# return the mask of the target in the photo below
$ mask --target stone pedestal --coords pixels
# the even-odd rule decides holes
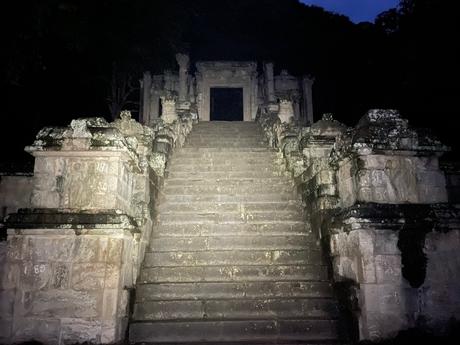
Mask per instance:
[[[4,343],[16,343],[33,339],[51,345],[89,342],[103,344],[120,342],[124,337],[128,321],[128,301],[135,277],[131,260],[137,252],[136,224],[129,216],[112,211],[101,212],[81,211],[76,212],[59,209],[35,209],[23,209],[8,219],[8,243],[7,262],[2,262],[4,283],[1,293],[2,304],[6,303],[10,305],[11,313],[4,314],[2,309],[0,340]]]
[[[394,337],[401,331],[422,326],[422,330],[441,335],[449,330],[452,320],[460,319],[460,264],[457,253],[460,249],[460,212],[457,206],[447,203],[446,180],[438,165],[438,158],[448,149],[426,131],[410,128],[406,120],[402,119],[397,111],[376,109],[368,112],[354,128],[348,128],[332,119],[331,114],[325,114],[322,120],[304,128],[283,124],[271,112],[261,113],[258,119],[271,145],[279,149],[289,173],[293,174],[308,214],[308,224],[330,251],[335,284],[340,291],[341,303],[350,321],[346,328],[351,336],[356,335],[354,341],[365,340],[377,341]],[[298,145],[302,153],[302,158],[297,155]]]
[[[282,124],[283,123],[291,123],[294,119],[294,110],[291,101],[286,99],[281,99],[279,103],[279,109],[278,116]]]
[[[177,111],[176,106],[176,100],[174,96],[163,96],[161,97],[163,113],[161,117],[164,122],[169,124],[172,123],[178,119]]]
[[[333,258],[334,275],[337,281],[353,282],[360,310],[355,314],[358,321],[360,339],[378,340],[395,336],[400,330],[416,326],[422,319],[427,328],[439,333],[442,329],[439,325],[445,326],[449,317],[457,317],[460,313],[460,300],[455,292],[460,285],[460,280],[452,280],[448,273],[437,266],[442,264],[438,254],[431,254],[431,269],[427,262],[427,252],[428,238],[435,238],[437,251],[444,251],[450,240],[455,248],[460,248],[458,238],[460,231],[459,226],[446,221],[445,214],[458,212],[446,205],[447,197],[445,176],[439,169],[438,158],[447,148],[434,138],[409,127],[407,121],[401,118],[397,111],[375,109],[368,112],[353,130],[340,136],[331,157],[330,164],[335,167],[339,199],[337,211],[328,225],[323,224],[323,228],[329,229],[331,254]],[[449,298],[449,316],[428,310],[425,306],[439,304],[437,308],[442,309],[448,307],[434,297],[445,292]],[[460,265],[452,258],[445,257],[445,265],[460,273]],[[427,283],[426,276],[435,276],[438,268],[440,272],[438,281]]]
[[[337,149],[335,157],[337,164],[338,187],[341,195],[341,207],[347,207],[357,202],[398,203],[434,203],[447,202],[446,182],[444,174],[439,168],[438,158],[447,148],[440,143],[433,139],[423,136],[415,130],[408,127],[407,120],[402,119],[395,110],[370,110],[360,121],[355,128],[353,137],[349,136],[343,137]]]
[[[189,115],[170,125],[160,121],[154,129],[142,125],[133,119],[128,111],[122,111],[119,119],[110,124],[101,118],[74,119],[68,127],[46,127],[39,132],[34,143],[25,149],[35,157],[34,175],[32,181],[31,203],[25,202],[20,210],[5,219],[8,230],[7,242],[0,241],[0,344],[10,344],[34,340],[53,345],[85,343],[110,344],[123,342],[130,312],[129,301],[152,230],[154,204],[163,182],[165,165],[174,147],[182,145],[193,124]]]
[[[110,125],[103,118],[75,119],[68,128],[45,128],[39,132],[33,145],[26,148],[35,158],[31,208],[21,210],[7,218],[8,236],[8,246],[1,274],[5,284],[0,287],[2,302],[10,305],[11,313],[1,314],[2,326],[1,342],[19,342],[34,339],[49,344],[80,343],[86,342],[103,343],[114,343],[123,340],[128,320],[128,298],[135,281],[144,249],[149,238],[152,224],[150,217],[145,211],[149,205],[149,188],[141,181],[148,181],[148,168],[144,165],[152,140],[153,134],[150,129],[131,119],[129,112],[121,112],[121,119]]]

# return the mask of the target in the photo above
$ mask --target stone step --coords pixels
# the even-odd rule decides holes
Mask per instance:
[[[294,189],[294,186],[286,182],[280,182],[270,185],[258,183],[241,183],[232,185],[228,184],[219,185],[215,184],[181,185],[165,185],[162,192],[166,195],[192,195],[196,194],[203,195],[227,195],[231,196],[235,194],[239,195],[252,194],[281,193],[279,194],[288,193],[292,193]]]
[[[230,159],[261,158],[271,158],[276,159],[278,156],[275,151],[262,150],[264,151],[249,151],[245,152],[233,151],[208,151],[202,150],[196,151],[184,151],[184,149],[180,149],[174,153],[171,159],[174,160],[179,160],[186,159],[188,160],[205,158],[210,159],[223,159],[221,158]]]
[[[238,299],[230,299],[222,300],[218,299],[163,301],[146,301],[135,304],[133,316],[135,320],[153,320],[157,321],[168,320],[175,320],[179,321],[192,320],[224,320],[228,319],[232,320],[283,319],[301,318],[332,319],[337,318],[337,306],[334,300],[329,298],[298,298],[294,299],[284,298],[271,298],[257,299],[242,298]]]
[[[129,336],[131,343],[184,343],[197,342],[204,343],[229,342],[235,343],[244,341],[262,344],[279,344],[283,342],[315,342],[336,341],[338,328],[337,320],[310,320],[300,319],[298,320],[260,320],[248,321],[244,320],[224,321],[195,321],[179,322],[175,321],[167,322],[163,321],[159,322],[154,321],[148,322],[134,322],[130,325]]]
[[[209,141],[209,140],[213,141],[217,141],[221,139],[225,141],[232,142],[243,140],[247,141],[256,140],[262,141],[266,140],[265,136],[260,133],[252,131],[236,130],[238,131],[227,132],[221,131],[223,132],[205,133],[207,132],[193,131],[185,140]]]
[[[245,266],[205,266],[183,267],[146,267],[141,270],[139,282],[144,284],[148,283],[197,282],[230,282],[235,281],[239,282],[250,281],[296,281],[300,280],[309,281],[327,281],[327,271],[324,265],[314,264],[316,265],[263,265],[259,266],[255,265]]]
[[[204,299],[224,299],[247,298],[316,298],[320,297],[325,298],[334,296],[331,282],[304,281],[281,282],[259,281],[247,281],[245,282],[202,282],[180,283],[139,284],[136,286],[136,299],[137,303],[141,303],[145,301]]]
[[[300,200],[300,196],[294,196],[292,192],[278,192],[274,191],[266,193],[267,192],[228,194],[212,193],[200,194],[196,193],[192,194],[161,194],[159,201],[162,202],[222,202],[220,203],[229,202],[237,202],[241,203],[250,202],[268,202],[272,201],[277,202],[288,202]]]
[[[186,144],[200,144],[205,143],[218,144],[223,142],[227,144],[231,144],[240,143],[247,143],[254,144],[257,146],[263,144],[264,147],[268,147],[266,138],[259,136],[255,136],[225,135],[221,135],[213,136],[198,136],[192,135],[188,137],[185,141]]]
[[[224,142],[220,141],[222,142],[217,142],[213,143],[211,142],[195,143],[190,143],[186,142],[186,147],[199,148],[221,148],[226,149],[231,147],[239,149],[242,148],[246,148],[251,149],[255,147],[266,147],[267,143],[262,142],[258,143],[248,142]]]
[[[197,177],[203,179],[223,179],[230,178],[228,179],[239,178],[260,178],[258,179],[277,177],[281,177],[285,178],[287,174],[283,169],[275,170],[269,170],[259,171],[255,170],[237,171],[229,171],[228,169],[219,171],[190,171],[192,170],[179,171],[171,170],[168,168],[166,172],[168,179],[172,179],[176,178],[180,179]]]
[[[252,224],[259,224],[287,222],[304,222],[304,216],[299,212],[267,211],[257,212],[244,211],[240,212],[203,212],[199,213],[195,212],[161,213],[155,218],[159,223],[164,225],[169,224],[181,224],[193,226],[199,224],[229,224],[234,225],[247,223]]]
[[[203,148],[183,147],[178,151],[182,154],[195,153],[199,154],[204,153],[208,154],[211,153],[224,153],[224,154],[228,153],[243,154],[247,153],[264,152],[274,152],[270,148],[266,146],[262,147],[256,146],[258,147],[247,147],[243,148],[227,147],[228,148],[222,147],[213,147]]]
[[[153,227],[152,237],[162,236],[166,235],[170,237],[185,237],[214,236],[219,237],[252,235],[256,236],[271,235],[275,236],[302,235],[308,237],[308,242],[314,242],[316,239],[312,233],[308,224],[303,222],[275,222],[271,223],[240,223],[218,224],[194,224],[192,225],[184,223],[180,224],[159,224]]]
[[[191,223],[216,223],[220,224],[225,223],[250,223],[282,221],[304,221],[304,217],[302,212],[296,211],[250,211],[242,208],[239,212],[192,212],[161,213],[156,216],[157,221],[163,224],[180,223],[188,222]]]
[[[214,131],[196,129],[192,131],[188,137],[189,138],[216,138],[223,137],[229,139],[236,139],[241,138],[245,139],[256,138],[264,139],[264,135],[261,132],[250,129],[244,130],[246,129],[224,130],[212,130]]]
[[[146,252],[144,260],[143,267],[152,267],[161,266],[165,267],[180,266],[228,265],[271,265],[275,264],[282,265],[301,265],[319,263],[323,262],[320,249],[313,246],[308,250],[304,250],[305,248],[298,250],[229,250],[198,251]]]
[[[223,130],[227,131],[236,130],[251,130],[255,131],[260,129],[259,123],[253,122],[241,122],[233,121],[235,122],[225,121],[213,121],[211,122],[200,122],[194,125],[193,129],[196,130],[204,129],[208,130],[211,129],[214,131]]]
[[[197,162],[196,164],[182,164],[178,163],[169,165],[167,170],[170,171],[180,172],[181,171],[193,171],[194,173],[207,172],[216,172],[240,171],[248,172],[246,171],[269,172],[278,169],[282,170],[284,168],[281,166],[276,166],[270,163],[247,163],[241,162],[234,164],[217,164],[209,165],[201,164]]]
[[[251,138],[256,137],[261,138],[265,138],[262,131],[255,130],[251,128],[247,129],[243,128],[227,129],[216,129],[210,130],[208,129],[194,128],[192,132],[190,133],[189,137],[217,137],[221,136],[229,139],[236,138]]]
[[[256,135],[261,135],[262,132],[258,126],[250,127],[238,126],[232,127],[218,127],[194,126],[191,134],[197,134],[212,135],[217,133],[228,134],[237,134],[246,133]]]
[[[198,251],[221,250],[287,250],[291,249],[296,250],[301,250],[316,242],[312,240],[312,236],[306,235],[280,236],[271,236],[267,235],[259,236],[248,235],[246,236],[206,236],[200,237],[196,236],[188,237],[164,236],[151,238],[149,247],[150,251],[164,252],[175,251]]]
[[[291,186],[293,185],[292,181],[285,176],[273,176],[261,178],[255,177],[227,178],[204,178],[196,176],[188,176],[190,177],[178,178],[167,178],[165,182],[165,186],[187,186],[206,185],[210,185],[218,187],[221,186],[230,186],[241,185],[245,186],[252,185],[256,184],[263,185],[281,184]]]
[[[219,203],[212,202],[190,203],[171,203],[169,202],[161,203],[157,206],[157,210],[160,214],[177,213],[190,213],[194,212],[199,213],[215,213],[238,212],[259,212],[263,211],[268,212],[298,212],[299,216],[303,212],[303,208],[301,202],[297,201],[291,202],[264,202],[242,203],[235,202]],[[176,180],[180,182],[185,180]]]
[[[232,165],[241,164],[239,165],[248,164],[264,164],[271,165],[276,164],[276,157],[269,156],[239,157],[228,157],[224,156],[216,157],[208,157],[192,157],[188,158],[180,157],[174,157],[168,162],[169,166],[184,165]]]
[[[203,137],[190,136],[185,141],[188,145],[201,144],[209,144],[213,145],[218,144],[216,145],[225,144],[231,146],[235,146],[235,144],[254,144],[258,145],[267,143],[265,139],[261,137],[243,137],[239,136],[235,137],[223,136],[201,136]]]

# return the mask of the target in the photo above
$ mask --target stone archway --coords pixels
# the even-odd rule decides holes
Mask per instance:
[[[201,121],[210,121],[210,112],[211,88],[241,88],[243,91],[243,121],[254,121],[257,110],[257,66],[255,62],[200,62],[196,64],[197,69],[196,78],[197,82],[198,106],[198,112]]]

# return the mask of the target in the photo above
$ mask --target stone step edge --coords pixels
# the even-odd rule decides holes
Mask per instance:
[[[172,324],[184,322],[190,323],[197,322],[207,322],[211,323],[216,322],[230,322],[237,321],[235,322],[254,321],[307,321],[316,321],[314,320],[323,321],[338,321],[340,318],[326,317],[310,317],[298,318],[300,317],[283,318],[277,316],[273,318],[266,318],[268,317],[260,318],[252,318],[240,319],[236,318],[220,319],[199,319],[193,318],[187,319],[177,318],[173,319],[157,320],[131,320],[131,323],[170,323]]]
[[[269,339],[253,340],[229,341],[219,341],[205,340],[198,342],[195,341],[191,342],[163,342],[165,341],[155,342],[149,341],[131,342],[128,344],[132,345],[344,345],[338,338],[334,339],[323,340],[321,339],[312,341],[304,340],[294,340],[284,339],[278,340],[271,338]]]
[[[291,224],[289,225],[297,224],[301,224],[306,222],[302,220],[294,221],[289,220],[277,221],[252,221],[249,219],[246,221],[224,221],[218,222],[214,221],[210,221],[206,223],[203,223],[203,220],[191,221],[172,221],[168,222],[159,220],[161,221],[157,224],[160,225],[203,225],[208,224],[223,225],[228,224],[232,225],[243,224],[265,225],[280,224]]]
[[[285,296],[262,296],[258,298],[250,297],[243,297],[215,298],[185,298],[183,299],[179,298],[159,300],[152,300],[144,299],[139,302],[136,298],[135,304],[140,304],[146,302],[185,302],[190,301],[194,302],[219,301],[250,301],[273,300],[316,300],[332,301],[337,302],[335,296],[314,296],[310,297],[300,296],[291,296],[287,295]],[[141,285],[150,285],[148,284],[138,284]]]
[[[338,344],[339,340],[337,332],[338,324],[339,320],[323,319],[324,320],[304,319],[294,318],[285,320],[260,318],[255,320],[238,320],[210,321],[202,320],[179,322],[173,320],[169,321],[155,321],[145,320],[139,321],[131,320],[130,325],[129,336],[130,344],[159,344],[170,345],[175,344],[179,345],[200,344],[216,345],[219,344],[225,345],[232,344],[239,345],[244,344],[251,345],[258,344],[263,345],[274,344],[278,345],[283,344],[318,344]],[[228,333],[231,329],[226,330],[221,328],[226,324],[244,325],[246,322],[253,323],[261,323],[264,330],[266,325],[270,324],[276,327],[277,332],[264,335],[233,333],[232,337]],[[168,327],[172,327],[174,331],[179,327],[194,328],[195,323],[200,329],[204,327],[208,328],[212,326],[220,328],[225,334],[219,332],[218,340],[213,333],[210,337],[203,335],[199,337],[193,335],[190,337],[177,336],[177,334],[166,334],[165,331],[169,331]],[[292,323],[293,325],[305,322],[316,322],[327,321],[325,325],[327,328],[326,334],[322,334],[325,330],[320,328],[317,332],[314,328],[312,334],[308,329],[296,334],[286,334],[278,327]],[[152,336],[142,331],[142,325],[159,326],[161,331],[160,337],[161,341],[156,342],[149,339]],[[140,332],[140,337],[135,333]],[[171,341],[171,337],[176,340]]]
[[[145,253],[177,253],[178,251],[185,255],[190,254],[208,252],[217,253],[226,252],[224,253],[231,252],[274,252],[278,251],[289,252],[308,252],[313,250],[317,248],[294,249],[267,249],[269,250],[261,249],[256,250],[248,248],[243,249],[225,249],[193,250],[170,250],[158,252],[157,250],[153,251],[146,250]],[[322,250],[320,246],[318,246],[317,251],[321,252]]]
[[[142,323],[154,322],[228,322],[237,321],[241,322],[248,321],[292,321],[337,321],[340,319],[337,317],[306,317],[302,318],[296,317],[284,317],[276,316],[272,318],[263,317],[265,318],[250,317],[244,318],[208,318],[204,319],[188,318],[182,318],[161,319],[157,320],[145,319],[134,319],[130,322]]]
[[[328,265],[324,263],[312,264],[294,264],[284,263],[282,264],[268,264],[264,265],[250,264],[240,264],[230,265],[226,264],[220,265],[213,264],[207,265],[196,265],[190,266],[178,265],[164,266],[160,265],[150,266],[144,266],[142,263],[141,270],[146,270],[159,268],[168,269],[185,268],[183,269],[196,268],[225,268],[248,267],[300,267],[319,268],[323,269],[328,267]],[[195,282],[205,282],[207,283],[211,281],[203,281],[199,280]],[[299,279],[292,279],[296,281],[299,281]],[[177,252],[181,252],[179,249]],[[248,282],[245,279],[244,282]]]

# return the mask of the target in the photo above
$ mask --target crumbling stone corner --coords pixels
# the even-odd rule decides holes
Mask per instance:
[[[460,264],[457,259],[460,248],[460,211],[448,196],[455,195],[448,188],[452,183],[446,183],[446,174],[439,167],[439,157],[449,149],[425,131],[412,129],[396,110],[373,109],[366,113],[354,128],[348,128],[334,120],[329,113],[309,127],[299,127],[294,123],[281,123],[274,112],[260,111],[257,119],[266,135],[270,144],[280,152],[288,172],[294,176],[303,199],[312,231],[320,238],[330,257],[333,277],[342,294],[341,299],[349,308],[347,315],[354,319],[347,324],[356,326],[357,340],[379,340],[393,337],[401,330],[422,326],[433,333],[445,333],[451,319],[460,320]],[[349,297],[342,296],[345,291]]]
[[[158,119],[153,127],[146,127],[133,120],[129,112],[122,112],[120,118],[111,124],[101,118],[76,119],[66,128],[43,128],[32,145],[25,149],[35,157],[35,162],[30,205],[7,217],[8,235],[6,245],[0,246],[0,256],[2,260],[0,294],[1,303],[0,328],[0,343],[8,343],[35,340],[48,344],[91,343],[115,343],[124,339],[129,316],[129,298],[136,281],[147,243],[151,235],[154,218],[154,206],[163,182],[165,166],[174,147],[183,143],[192,126],[191,116],[185,115],[170,124]]]

